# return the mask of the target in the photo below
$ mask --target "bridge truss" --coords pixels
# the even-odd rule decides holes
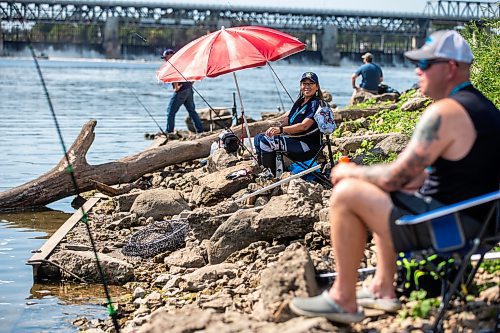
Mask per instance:
[[[499,17],[499,3],[472,1],[429,1],[423,14],[406,13],[392,13],[294,8],[276,8],[190,4],[169,4],[164,1],[141,2],[124,0],[118,1],[30,0],[4,1],[0,0],[0,21],[23,21],[53,23],[72,23],[101,24],[111,17],[119,17],[123,23],[145,26],[173,26],[184,27],[197,26],[209,29],[218,29],[221,21],[231,26],[246,25],[262,25],[290,31],[315,32],[319,31],[326,25],[336,25],[340,31],[348,31],[366,34],[393,33],[398,35],[419,36],[425,35],[428,23],[433,20],[456,22],[465,22],[486,17]]]

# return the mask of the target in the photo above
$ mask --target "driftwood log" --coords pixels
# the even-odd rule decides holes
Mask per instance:
[[[112,162],[96,165],[88,165],[86,155],[95,138],[94,128],[97,124],[97,120],[90,120],[83,127],[79,135],[68,151],[68,155],[74,171],[79,191],[83,192],[96,189],[96,181],[107,185],[124,184],[137,180],[144,174],[158,170],[167,166],[209,156],[211,144],[216,140],[218,133],[189,141],[170,141],[163,146],[148,149],[144,151]],[[0,211],[40,207],[69,196],[77,194],[67,171],[67,162],[64,158],[51,170],[34,180],[0,193]],[[263,131],[275,123],[278,118],[248,124],[252,136]],[[239,138],[241,131],[241,126],[236,126],[231,129]]]

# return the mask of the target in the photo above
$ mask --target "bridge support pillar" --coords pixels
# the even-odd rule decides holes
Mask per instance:
[[[0,28],[0,56],[3,56],[4,54],[3,36],[1,25]]]
[[[321,53],[322,59],[324,64],[334,66],[340,66],[340,52],[337,51],[338,31],[337,27],[329,24],[324,26],[323,33],[321,40]]]
[[[218,19],[217,26],[219,30],[223,27],[226,28],[230,28],[231,26],[231,21],[229,20],[220,19],[219,21]]]
[[[104,29],[104,47],[106,58],[110,59],[114,59],[121,58],[121,45],[119,41],[119,35],[118,37],[119,27],[119,17],[109,17],[106,21]]]

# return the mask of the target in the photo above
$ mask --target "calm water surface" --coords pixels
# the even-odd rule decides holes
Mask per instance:
[[[71,145],[85,123],[92,118],[97,120],[96,137],[86,157],[90,164],[106,163],[141,151],[152,143],[143,138],[145,133],[154,133],[160,131],[137,101],[137,96],[161,126],[165,127],[165,109],[173,90],[156,83],[155,72],[161,63],[149,63],[93,60],[62,59],[40,60],[40,64],[53,103],[67,148]],[[69,204],[71,197],[49,205],[50,212],[0,215],[0,332],[69,332],[78,330],[71,323],[78,315],[92,318],[106,318],[107,312],[102,303],[99,286],[84,287],[76,285],[47,285],[33,284],[31,267],[24,264],[32,255],[31,250],[39,248],[43,243],[73,212]],[[0,161],[0,192],[27,182],[53,168],[62,157],[62,151],[44,93],[32,59],[0,59],[0,152],[3,157]],[[279,95],[276,86],[281,84],[274,81],[269,68],[257,68],[236,72],[246,115],[258,120],[262,111],[276,111],[281,104],[288,110],[292,103],[281,87]],[[298,79],[305,70],[318,73],[322,88],[332,92],[334,101],[341,106],[346,105],[352,92],[349,78],[359,64],[346,63],[338,68],[314,65],[293,65],[282,63],[273,63],[273,68],[294,99],[298,92]],[[195,88],[213,107],[233,105],[233,94],[236,90],[233,75],[228,74],[217,78],[204,80],[195,84]],[[384,68],[386,83],[401,91],[411,86],[416,79],[412,68]],[[176,117],[176,128],[184,129],[187,113],[183,106]],[[195,93],[196,108],[208,107]],[[112,296],[120,295],[116,289]],[[238,112],[241,104],[237,100]]]

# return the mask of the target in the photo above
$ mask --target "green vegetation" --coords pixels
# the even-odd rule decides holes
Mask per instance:
[[[428,318],[432,310],[437,309],[441,301],[437,298],[426,298],[428,293],[424,290],[419,290],[417,291],[412,291],[409,298],[411,306],[399,312],[399,316],[402,318],[411,317]]]
[[[392,110],[389,108],[395,103],[390,101],[382,102],[378,102],[374,99],[370,99],[362,103],[357,104],[352,108],[359,109],[379,109],[388,108],[368,117],[344,122],[339,127],[332,135],[333,138],[339,138],[354,135],[380,134],[395,133],[400,133],[409,138],[413,133],[415,126],[421,115],[421,111],[432,101],[427,101],[420,111],[404,111],[400,108],[407,102],[417,96],[417,90],[411,90],[402,94],[396,104],[396,108]],[[351,159],[355,159],[365,165],[390,162],[396,159],[397,155],[394,151],[386,155],[375,151],[373,142],[364,140],[361,145],[354,153],[350,155]],[[339,151],[334,157],[337,161],[342,154]]]
[[[480,267],[489,273],[494,273],[500,271],[500,260],[486,260],[482,262]],[[500,252],[500,246],[497,246],[492,249],[492,252]]]
[[[473,84],[495,104],[497,108],[500,107],[500,81],[498,78],[500,71],[500,63],[497,56],[500,54],[500,19],[491,19],[482,22],[480,27],[476,22],[469,23],[463,31],[464,38],[469,42],[474,56],[474,61],[471,68],[471,80]]]

